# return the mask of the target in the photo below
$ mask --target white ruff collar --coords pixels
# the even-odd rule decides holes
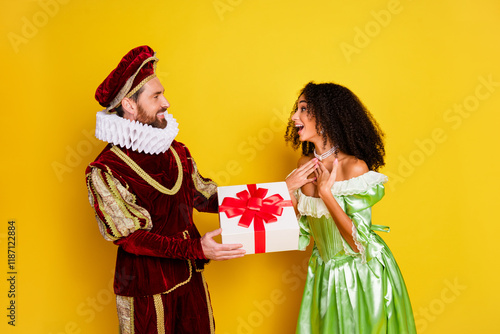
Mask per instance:
[[[95,136],[99,139],[108,143],[136,151],[151,154],[159,154],[167,151],[178,132],[178,124],[171,114],[169,114],[165,111],[165,118],[167,122],[167,126],[163,129],[157,128],[135,121],[131,121],[115,114],[110,114],[104,110],[97,113],[96,118],[96,131]]]

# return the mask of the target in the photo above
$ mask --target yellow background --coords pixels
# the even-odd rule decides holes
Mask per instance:
[[[1,1],[1,106],[2,112],[0,184],[1,226],[0,332],[5,333],[117,333],[117,319],[111,287],[116,248],[101,238],[87,198],[83,170],[105,145],[92,137],[98,105],[94,99],[95,89],[129,49],[147,43],[158,53],[158,74],[164,85],[171,112],[181,125],[177,139],[188,145],[202,173],[223,185],[280,181],[294,168],[298,155],[283,143],[284,124],[298,92],[309,81],[333,81],[350,87],[370,109],[386,134],[387,165],[380,171],[390,176],[385,199],[374,208],[374,223],[391,226],[391,233],[382,235],[397,258],[409,290],[419,333],[499,333],[498,313],[499,281],[497,237],[500,231],[496,209],[500,184],[497,174],[500,91],[500,3],[494,0],[306,1],[225,0],[155,1],[81,0]],[[250,255],[238,260],[210,264],[205,272],[210,289],[218,333],[294,333],[309,251]],[[10,218],[17,223],[17,326],[7,326],[7,223]],[[217,215],[196,214],[196,222],[202,233],[218,227]]]

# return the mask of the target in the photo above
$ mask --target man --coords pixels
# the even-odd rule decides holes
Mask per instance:
[[[193,208],[205,212],[218,212],[216,185],[212,180],[201,177],[187,147],[174,140],[178,132],[176,120],[166,112],[170,105],[163,95],[164,89],[155,73],[157,58],[149,46],[141,46],[130,51],[97,89],[95,98],[106,109],[97,113],[96,137],[110,143],[87,168],[86,175],[90,203],[94,209],[100,230],[105,239],[114,242],[118,247],[114,284],[121,333],[214,333],[214,325],[210,300],[206,284],[202,275],[204,264],[210,260],[225,260],[243,256],[242,244],[222,245],[211,239],[221,233],[220,229],[206,233],[202,238],[192,220]]]

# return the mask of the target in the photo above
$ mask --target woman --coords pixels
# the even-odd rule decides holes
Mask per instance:
[[[301,92],[288,125],[285,138],[296,149],[301,146],[303,154],[298,163],[298,168],[289,175],[286,180],[296,212],[301,215],[299,222],[301,229],[300,246],[303,250],[313,236],[315,243],[309,263],[308,273],[297,325],[297,333],[336,333],[343,334],[364,333],[416,333],[415,325],[410,302],[403,278],[391,252],[385,243],[374,231],[388,231],[388,227],[371,225],[371,207],[383,197],[386,176],[376,172],[384,163],[383,135],[376,122],[355,95],[345,87],[331,83],[315,84],[311,82],[307,84]]]

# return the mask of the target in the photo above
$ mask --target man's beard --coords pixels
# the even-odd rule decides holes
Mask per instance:
[[[138,107],[137,118],[138,121],[144,124],[150,125],[153,127],[163,129],[167,126],[167,122],[165,118],[160,119],[157,117],[158,113],[165,112],[166,112],[166,109],[161,109],[156,112],[153,116],[148,116],[148,113],[143,109],[141,105],[138,104],[137,107]]]

